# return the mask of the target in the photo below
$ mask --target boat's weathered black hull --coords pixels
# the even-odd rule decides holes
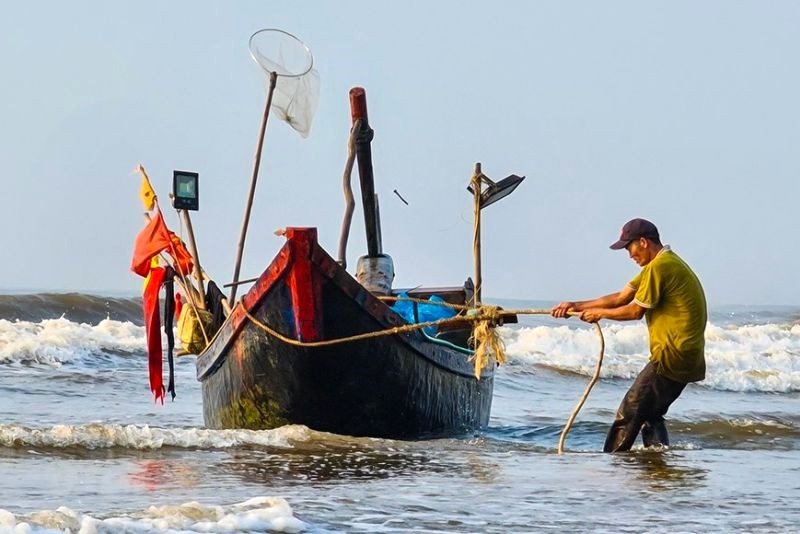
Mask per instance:
[[[290,423],[303,424],[317,430],[360,436],[415,438],[461,434],[486,427],[491,409],[494,367],[486,369],[478,381],[467,355],[449,346],[432,342],[418,331],[314,348],[290,345],[266,333],[243,314],[242,305],[261,322],[288,337],[308,341],[332,339],[403,325],[405,321],[361,286],[316,244],[315,230],[291,230],[286,246],[232,313],[198,361],[198,377],[202,382],[205,424],[212,428],[272,428]]]

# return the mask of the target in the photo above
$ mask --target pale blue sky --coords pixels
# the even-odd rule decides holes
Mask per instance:
[[[800,42],[800,4],[793,2],[346,2],[54,1],[8,3],[1,19],[0,152],[3,186],[1,287],[136,292],[141,280],[128,270],[133,240],[142,223],[135,164],[148,168],[158,193],[166,199],[173,169],[197,170],[201,177],[201,212],[192,215],[205,268],[221,282],[229,281],[264,97],[263,75],[247,54],[247,37],[261,27],[277,27],[296,34],[312,48],[321,80],[320,104],[310,137],[304,141],[284,123],[271,121],[241,277],[259,275],[282,243],[271,231],[287,225],[319,226],[321,243],[335,256],[343,207],[341,180],[349,128],[348,90],[357,84],[366,87],[372,126],[376,189],[381,199],[384,249],[395,259],[396,286],[456,285],[472,274],[470,196],[464,191],[476,160],[493,179],[515,172],[528,177],[514,195],[484,212],[484,296],[555,300],[591,297],[621,288],[638,270],[625,254],[607,249],[627,219],[641,215],[657,223],[664,239],[697,270],[712,304],[799,304],[796,202],[800,196],[800,75],[796,65]],[[350,265],[365,251],[361,209],[356,211],[349,249]],[[395,188],[411,203],[406,207],[391,193]],[[167,222],[177,228],[177,217],[170,211]]]

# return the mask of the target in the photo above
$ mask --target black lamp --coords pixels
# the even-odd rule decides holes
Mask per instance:
[[[173,173],[173,200],[174,208],[180,210],[190,210],[197,211],[199,208],[199,173],[175,170]]]

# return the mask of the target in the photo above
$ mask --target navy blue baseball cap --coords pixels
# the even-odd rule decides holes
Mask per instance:
[[[627,222],[622,228],[619,239],[609,247],[616,251],[624,248],[630,243],[643,237],[660,243],[659,233],[655,225],[650,221],[640,218],[636,218]]]

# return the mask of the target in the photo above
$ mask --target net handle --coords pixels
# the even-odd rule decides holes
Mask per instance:
[[[256,56],[256,47],[254,47],[254,40],[257,35],[266,32],[277,32],[285,35],[297,42],[306,52],[308,59],[308,67],[302,73],[294,74],[286,74],[275,72],[276,75],[291,78],[299,78],[304,76],[312,70],[314,62],[313,54],[308,46],[301,40],[293,34],[277,28],[263,28],[253,33],[248,41],[248,45],[252,59],[264,70],[268,73],[272,74],[273,72],[263,66]]]

